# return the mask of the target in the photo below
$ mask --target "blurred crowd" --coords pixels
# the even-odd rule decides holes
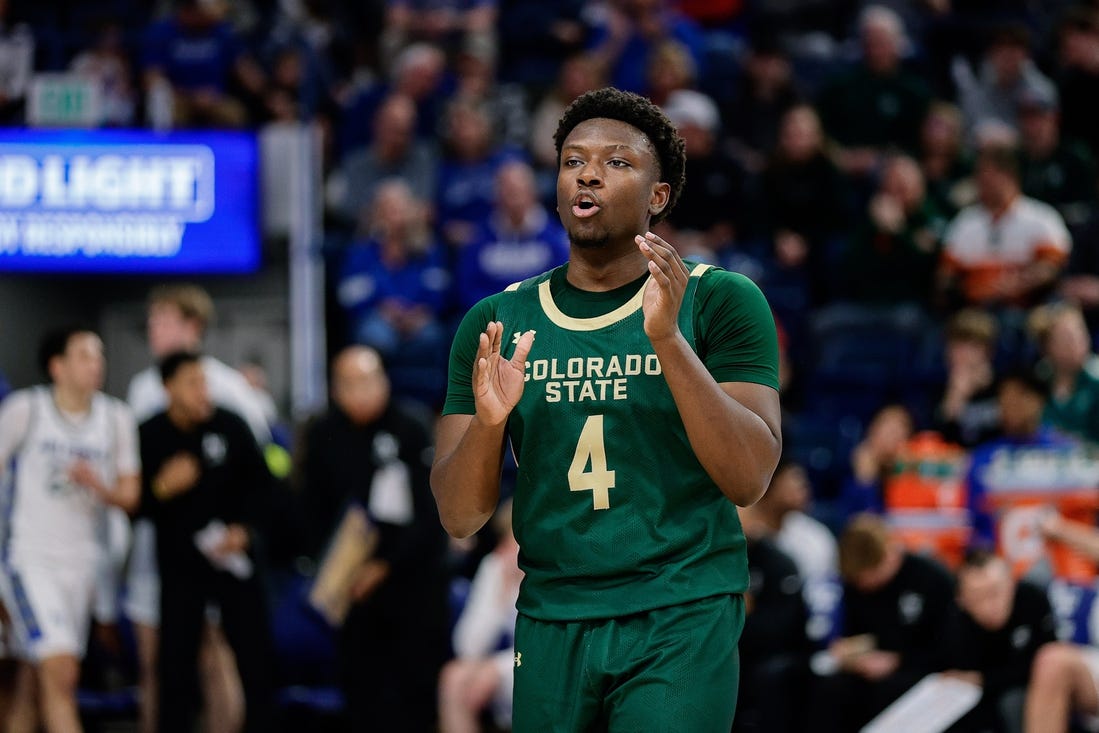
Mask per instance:
[[[657,232],[689,258],[743,272],[761,285],[781,331],[785,457],[766,499],[743,515],[754,573],[744,646],[741,730],[801,730],[808,720],[853,731],[927,672],[977,673],[987,695],[964,730],[1020,730],[1024,716],[1057,720],[1029,699],[1062,700],[1059,675],[1090,637],[1088,618],[1097,553],[1087,541],[1099,507],[1099,356],[1099,104],[1099,5],[1077,1],[576,0],[208,0],[76,2],[0,0],[0,121],[23,125],[34,73],[68,71],[98,85],[104,127],[249,128],[288,122],[314,123],[322,134],[329,340],[332,354],[332,409],[307,427],[287,424],[268,395],[250,426],[274,470],[272,512],[262,520],[276,579],[269,635],[295,669],[279,678],[312,689],[339,674],[352,720],[377,720],[382,707],[401,717],[382,729],[425,729],[437,712],[447,731],[507,726],[509,602],[519,579],[505,521],[471,545],[446,544],[426,484],[427,424],[445,394],[447,353],[457,319],[480,298],[565,261],[569,244],[556,216],[554,129],[567,103],[585,91],[613,84],[658,102],[687,143],[687,181],[682,200]],[[332,634],[301,617],[297,603],[349,501],[363,503],[384,529],[376,562],[360,569],[339,647],[371,655],[371,662],[336,653]],[[177,296],[150,301],[150,348],[155,359],[200,349],[207,308]],[[193,329],[166,348],[153,342],[157,303]],[[263,675],[232,672],[224,706],[242,720],[241,678],[263,693]],[[143,687],[155,684],[154,642],[137,635]],[[329,701],[300,692],[282,702],[324,712]],[[242,412],[218,393],[208,370],[211,402]],[[203,683],[219,688],[210,650]],[[211,622],[208,649],[228,650]]]

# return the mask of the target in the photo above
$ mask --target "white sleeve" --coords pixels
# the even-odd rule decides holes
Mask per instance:
[[[118,477],[140,474],[140,459],[136,421],[130,409],[121,401],[115,403],[115,416],[117,442],[116,449],[116,469]]]
[[[166,398],[162,384],[155,368],[151,367],[136,374],[131,380],[128,388],[126,401],[133,413],[135,421],[141,423],[164,409],[166,402]]]
[[[1059,251],[1067,254],[1071,249],[1071,237],[1059,212],[1051,206],[1042,204],[1036,210],[1041,214],[1036,218],[1037,238],[1042,244],[1055,246]]]
[[[32,404],[32,393],[27,390],[20,390],[10,395],[0,403],[0,476],[4,473],[11,459],[19,448],[30,427],[30,423]]]
[[[214,358],[207,358],[202,362],[207,376],[211,399],[218,405],[235,413],[247,423],[260,446],[270,443],[272,439],[271,434],[262,403],[257,399],[251,386],[240,372]]]
[[[499,603],[501,592],[502,576],[499,559],[490,553],[481,562],[473,579],[466,604],[456,624],[452,640],[456,657],[464,659],[479,659],[488,656],[494,649],[503,619]]]

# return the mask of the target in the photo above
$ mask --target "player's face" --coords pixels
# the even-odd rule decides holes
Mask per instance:
[[[169,400],[169,405],[194,422],[201,422],[208,418],[212,412],[213,408],[210,400],[204,371],[200,362],[193,362],[182,365],[176,372],[165,384]]]
[[[1007,567],[1002,561],[993,561],[980,568],[970,568],[963,571],[959,579],[958,590],[958,603],[973,619],[980,626],[991,631],[999,630],[1007,623],[1014,601],[1014,585]]]
[[[198,348],[201,337],[198,325],[195,321],[186,318],[177,306],[167,303],[155,303],[150,306],[147,321],[147,334],[150,350],[153,356],[159,359],[173,352],[183,350],[193,350]]]
[[[610,243],[625,243],[634,248],[633,237],[647,231],[650,217],[666,207],[671,186],[658,180],[658,164],[649,140],[640,130],[622,121],[598,118],[579,123],[566,138],[562,147],[557,188],[557,206],[560,217],[573,245],[582,248],[602,247]]]
[[[98,336],[90,332],[76,333],[69,339],[65,352],[55,360],[56,367],[52,371],[54,381],[60,386],[74,389],[86,393],[92,393],[102,388],[105,370],[105,362],[102,343]]]

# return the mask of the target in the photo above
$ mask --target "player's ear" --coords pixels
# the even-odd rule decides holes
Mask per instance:
[[[657,181],[653,184],[649,204],[649,212],[650,216],[655,216],[662,212],[666,207],[670,199],[671,188],[669,183]]]

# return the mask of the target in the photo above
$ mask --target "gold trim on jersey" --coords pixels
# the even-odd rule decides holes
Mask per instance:
[[[549,278],[539,285],[539,298],[541,306],[546,316],[556,325],[562,328],[575,331],[592,331],[607,327],[616,323],[631,315],[642,307],[645,288],[649,280],[647,278],[632,298],[614,310],[599,316],[588,318],[577,318],[566,315],[558,307],[552,297]]]
[[[645,290],[649,280],[647,278],[635,295],[628,301],[614,310],[599,316],[588,318],[577,318],[566,315],[558,307],[553,299],[550,287],[550,280],[548,279],[539,284],[539,300],[545,314],[556,326],[575,331],[592,331],[607,327],[624,319],[641,308]],[[690,277],[699,277],[714,266],[702,263],[695,266],[690,273]],[[519,286],[515,284],[506,289],[510,291]]]

